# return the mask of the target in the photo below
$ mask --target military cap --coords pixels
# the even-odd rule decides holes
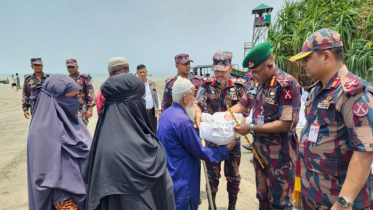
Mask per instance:
[[[217,70],[222,71],[226,71],[230,68],[231,64],[232,56],[234,55],[230,52],[224,51],[220,51],[216,53],[215,53],[213,57],[213,64],[212,69],[213,71]]]
[[[194,61],[189,59],[189,55],[188,54],[184,54],[182,53],[180,54],[179,54],[174,57],[175,61],[175,64],[186,64],[188,62],[194,62]]]
[[[110,59],[108,65],[109,69],[110,67],[114,67],[116,66],[128,64],[128,61],[123,57],[114,57]]]
[[[294,56],[289,59],[291,61],[297,61],[306,57],[315,51],[319,51],[343,46],[341,35],[336,31],[327,28],[323,28],[323,29],[318,30],[308,37],[304,43],[301,52]]]
[[[43,65],[42,59],[40,58],[31,58],[31,64],[36,64]]]
[[[242,66],[245,68],[253,69],[257,67],[269,58],[272,53],[271,52],[271,46],[272,46],[270,42],[263,42],[265,43],[261,43],[253,47],[250,51],[246,56],[243,61]]]
[[[66,65],[67,67],[71,66],[75,67],[78,66],[77,63],[76,59],[70,58],[72,59],[67,59],[66,61]]]

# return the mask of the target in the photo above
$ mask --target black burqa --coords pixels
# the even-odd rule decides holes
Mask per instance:
[[[172,180],[170,177],[166,167],[166,157],[163,147],[154,133],[147,113],[145,100],[141,98],[145,93],[145,87],[143,82],[132,74],[120,74],[110,77],[101,87],[101,91],[105,99],[104,105],[100,112],[99,120],[96,128],[88,161],[85,169],[84,178],[87,185],[87,209],[91,210],[96,209],[104,210],[109,209],[146,209],[171,210],[175,209]]]

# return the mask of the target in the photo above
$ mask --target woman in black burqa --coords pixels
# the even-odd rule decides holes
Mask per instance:
[[[175,209],[172,180],[170,177],[166,167],[166,157],[163,147],[154,133],[147,113],[145,100],[142,98],[145,93],[145,87],[142,81],[132,74],[119,74],[108,79],[101,87],[101,91],[105,99],[104,105],[100,112],[100,117],[96,128],[90,153],[84,174],[84,179],[87,185],[87,194],[86,205],[88,210],[109,210],[117,209],[140,210],[144,209],[171,210]]]

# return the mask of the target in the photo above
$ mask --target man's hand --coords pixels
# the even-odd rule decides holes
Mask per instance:
[[[160,109],[158,112],[158,117],[160,117],[162,113],[162,111]]]
[[[86,120],[87,119],[92,117],[92,111],[86,111],[85,116]]]
[[[237,138],[235,138],[232,142],[227,145],[226,146],[229,152],[230,151],[234,148],[234,147],[236,143]]]
[[[249,124],[243,123],[245,124],[241,124],[240,126],[237,126],[234,128],[236,132],[242,135],[247,135],[250,131],[251,125]]]
[[[337,204],[339,203],[335,202],[331,209],[332,210],[352,210],[352,207],[342,207],[339,205]]]
[[[26,119],[29,119],[30,117],[30,113],[27,109],[27,111],[24,111],[24,115]]]

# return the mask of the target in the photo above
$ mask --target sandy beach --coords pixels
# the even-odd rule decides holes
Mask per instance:
[[[21,90],[18,91],[12,90],[10,85],[0,84],[0,143],[1,147],[0,154],[0,210],[24,210],[28,209],[27,178],[26,155],[26,147],[28,131],[30,120],[25,119],[23,115],[21,98],[22,92]],[[258,209],[258,204],[255,193],[255,176],[253,166],[250,162],[253,154],[242,148],[242,155],[240,168],[241,180],[240,191],[238,197],[237,210],[245,210]],[[222,171],[219,190],[216,198],[217,210],[223,210],[228,208],[228,195],[226,191],[226,180]],[[202,203],[198,208],[204,210],[208,209],[208,203],[205,188],[205,178],[203,173],[203,169],[201,166],[201,193]],[[97,110],[94,108],[94,113],[88,125],[89,130],[93,135],[97,120]],[[161,97],[163,95],[164,81],[156,82]],[[101,83],[94,83],[95,92],[99,89]],[[243,137],[241,142],[245,143]]]

